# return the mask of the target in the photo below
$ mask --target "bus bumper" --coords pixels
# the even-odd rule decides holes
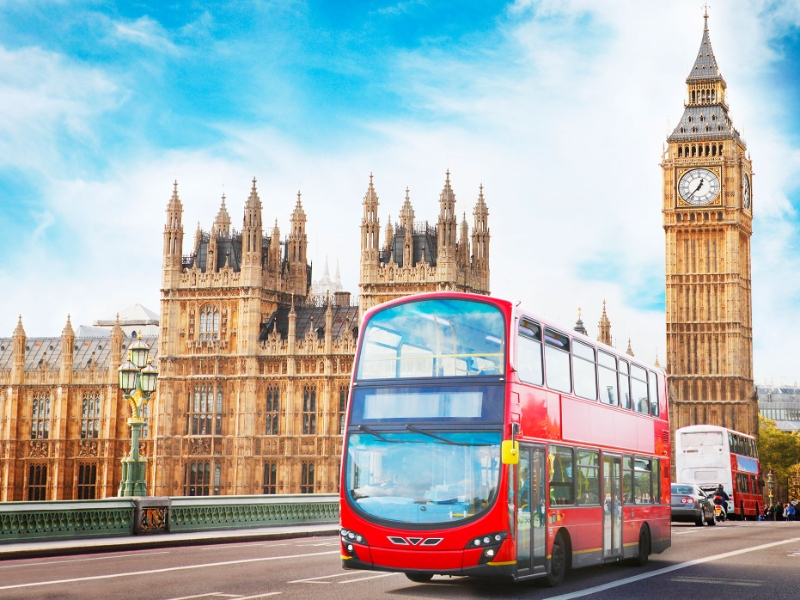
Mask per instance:
[[[515,561],[477,564],[478,560],[476,553],[464,550],[436,552],[434,557],[432,552],[417,553],[412,551],[404,551],[370,547],[369,556],[376,564],[362,559],[367,557],[365,552],[360,552],[355,556],[342,555],[342,568],[391,572],[408,572],[429,573],[441,575],[504,578],[514,579],[516,567]],[[434,562],[439,566],[435,569],[424,568]]]

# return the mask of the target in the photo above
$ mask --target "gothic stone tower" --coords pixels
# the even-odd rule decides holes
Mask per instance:
[[[378,212],[379,200],[374,188],[372,175],[363,201],[364,213],[361,226],[360,297],[360,317],[370,308],[392,299],[416,293],[447,290],[486,294],[490,292],[488,209],[484,200],[482,185],[473,213],[472,248],[470,253],[469,225],[464,214],[460,228],[457,222],[456,199],[450,184],[450,174],[448,170],[445,183],[439,199],[440,212],[437,224],[433,227],[426,222],[415,222],[415,215],[407,189],[404,203],[400,213],[400,221],[393,225],[390,218],[385,229],[385,241],[381,247]]]
[[[262,204],[254,181],[245,205],[242,231],[234,230],[224,199],[210,231],[197,230],[189,256],[182,256],[182,205],[176,185],[168,205],[164,241],[158,390],[150,420],[156,449],[148,465],[148,492],[157,495],[192,495],[333,492],[338,488],[341,435],[357,332],[357,307],[350,305],[349,294],[339,293],[334,298],[314,299],[308,294],[312,268],[307,263],[306,217],[299,194],[291,218],[290,234],[282,242],[277,222],[270,232],[262,226]]]
[[[751,434],[757,433],[757,401],[753,387],[752,347],[750,237],[752,232],[752,166],[743,140],[731,121],[726,95],[726,83],[719,71],[711,46],[707,13],[699,52],[687,80],[688,95],[680,122],[668,139],[668,148],[663,159],[663,224],[666,235],[666,297],[667,371],[670,377],[671,421],[672,429],[694,424],[720,425]]]

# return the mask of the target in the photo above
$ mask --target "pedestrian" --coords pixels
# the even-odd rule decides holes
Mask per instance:
[[[789,521],[795,521],[796,519],[796,510],[793,504],[791,503],[787,503],[786,510],[786,520]]]
[[[771,505],[766,509],[765,514],[767,522],[768,521],[774,521],[775,507],[773,504],[769,504]]]
[[[783,513],[784,509],[782,503],[777,503],[775,507],[775,521],[782,521],[784,520]]]

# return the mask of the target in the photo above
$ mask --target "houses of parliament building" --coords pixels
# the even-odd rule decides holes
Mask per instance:
[[[255,178],[245,205],[241,230],[235,230],[224,199],[211,227],[184,241],[183,207],[176,183],[166,208],[160,317],[137,309],[75,333],[69,318],[59,337],[27,338],[21,318],[11,338],[0,338],[0,501],[102,498],[115,495],[122,475],[120,459],[130,452],[129,408],[118,387],[117,370],[138,328],[160,368],[157,391],[147,410],[139,451],[148,460],[147,489],[152,496],[332,492],[337,491],[343,426],[359,324],[365,310],[393,298],[424,291],[451,290],[490,294],[490,230],[482,187],[478,192],[471,229],[465,213],[460,223],[448,171],[440,197],[437,224],[418,221],[407,190],[397,223],[387,222],[381,232],[378,198],[371,174],[363,202],[358,302],[345,292],[316,294],[307,257],[306,215],[299,192],[285,236],[275,224],[267,228]],[[758,409],[753,386],[750,243],[753,209],[753,168],[744,142],[730,119],[724,80],[712,51],[706,18],[700,49],[688,77],[685,110],[662,158],[663,180],[662,214],[666,240],[667,371],[670,378],[671,428],[704,422],[756,434]],[[604,310],[599,329],[602,340],[610,343],[610,327]]]
[[[307,254],[306,216],[299,193],[291,215],[288,235],[283,238],[277,224],[267,229],[255,179],[245,205],[241,231],[234,230],[224,199],[210,230],[197,230],[185,256],[183,208],[176,183],[167,206],[164,233],[161,306],[158,334],[142,336],[158,363],[160,382],[148,409],[139,452],[148,459],[147,484],[150,495],[192,495],[332,492],[337,491],[343,426],[360,317],[367,308],[390,299],[417,292],[448,290],[490,293],[488,209],[481,188],[474,206],[472,230],[464,216],[459,224],[449,171],[439,198],[439,215],[436,224],[416,221],[408,190],[397,222],[380,227],[378,198],[371,175],[364,199],[361,229],[360,302],[353,302],[349,293],[314,294]],[[140,309],[137,314],[125,314],[76,336],[69,319],[60,337],[27,339],[21,318],[12,337],[0,340],[0,500],[86,499],[115,496],[122,475],[120,459],[130,452],[129,408],[119,389],[117,372],[136,326],[150,323]]]

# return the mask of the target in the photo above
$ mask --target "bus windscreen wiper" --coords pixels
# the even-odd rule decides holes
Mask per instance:
[[[413,425],[407,424],[405,428],[409,431],[427,436],[441,441],[447,444],[452,445],[471,447],[476,446],[490,446],[495,444],[489,443],[478,443],[460,442],[456,442],[446,438],[422,429]]]
[[[374,436],[382,441],[389,443],[402,443],[402,440],[392,440],[388,439],[379,433],[369,427],[362,424],[357,426],[359,430]]]

